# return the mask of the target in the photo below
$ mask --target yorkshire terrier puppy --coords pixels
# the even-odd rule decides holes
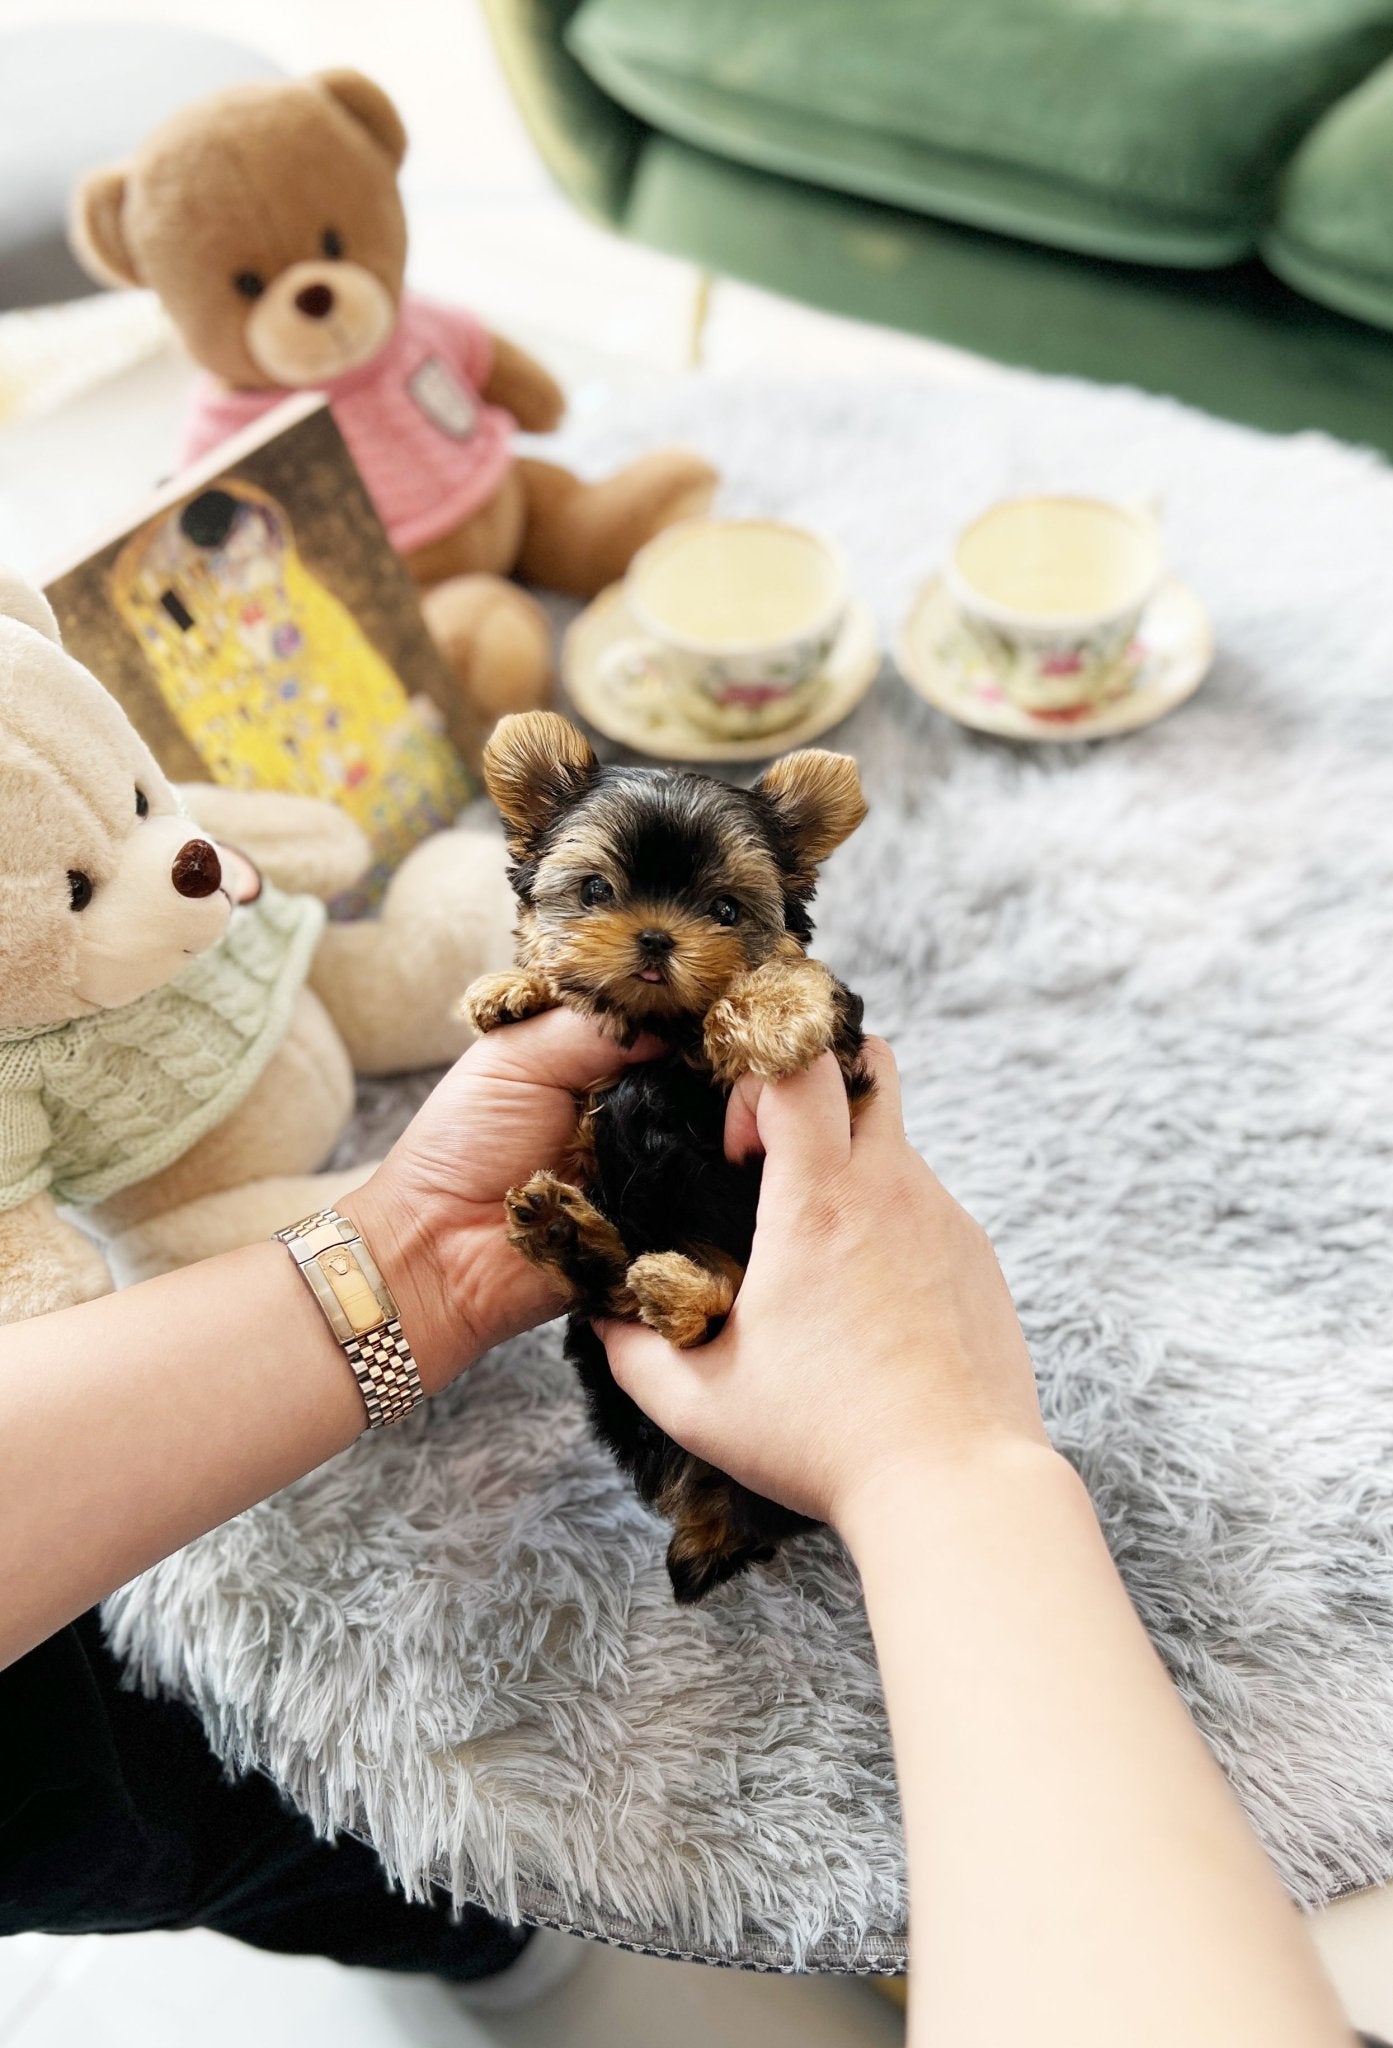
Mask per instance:
[[[829,1047],[837,1056],[854,1110],[874,1085],[862,1061],[862,1003],[807,953],[818,864],[860,824],[866,809],[852,759],[816,749],[787,755],[746,791],[693,772],[601,766],[583,735],[555,713],[534,712],[503,718],[484,753],[485,783],[505,822],[519,907],[517,970],[485,977],[470,988],[464,1012],[481,1033],[562,1003],[594,1017],[622,1043],[651,1030],[668,1049],[585,1099],[565,1172],[539,1172],[507,1197],[510,1239],[523,1255],[563,1283],[569,1301],[568,1353],[585,1387],[595,1428],[644,1498],[675,1525],[666,1560],[676,1600],[692,1603],[812,1524],[686,1453],[650,1421],[612,1379],[592,1318],[640,1319],[681,1348],[715,1335],[734,1300],[752,1244],[762,1165],[727,1161],[722,1140],[730,1087],[743,1072],[774,1079],[803,1069]]]

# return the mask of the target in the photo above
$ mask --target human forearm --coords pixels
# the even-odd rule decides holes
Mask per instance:
[[[1145,1636],[1120,1583],[1081,1483],[1051,1451],[1014,1443],[970,1459],[908,1465],[847,1509],[844,1529],[861,1569],[883,1672],[905,1808],[914,1920],[911,2038],[942,2048],[975,2048],[1014,2039],[1079,2048],[1127,2043],[1320,2048],[1350,2040],[1311,1943]]]
[[[282,1246],[270,1242],[232,1253],[102,1300],[5,1330],[0,1372],[0,1664],[8,1662],[147,1565],[345,1448],[365,1426],[363,1403],[350,1369],[302,1278]]]
[[[304,1473],[346,1446],[366,1424],[364,1404],[347,1362],[285,1248],[266,1242],[70,1310],[0,1329],[0,1665],[158,1558]],[[509,1245],[503,1198],[511,1184],[563,1153],[574,1131],[576,1096],[646,1050],[621,1051],[580,1018],[557,1012],[471,1048],[434,1092],[381,1168],[338,1206],[360,1231],[393,1294],[427,1394],[440,1389],[485,1349],[557,1312],[557,1297]]]

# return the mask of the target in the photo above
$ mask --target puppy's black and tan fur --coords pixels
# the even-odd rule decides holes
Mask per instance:
[[[806,953],[812,929],[808,911],[820,862],[858,825],[866,811],[852,760],[813,750],[788,755],[745,791],[695,773],[601,766],[581,733],[553,713],[530,713],[503,719],[484,754],[486,784],[505,821],[519,906],[517,969],[474,984],[465,1011],[481,1032],[562,1003],[595,1017],[623,1043],[651,1030],[670,1048],[585,1101],[565,1177],[542,1171],[508,1197],[511,1240],[526,1257],[564,1281],[571,1303],[567,1351],[582,1377],[596,1428],[646,1499],[674,1523],[667,1564],[677,1600],[694,1601],[811,1524],[687,1454],[650,1422],[613,1380],[592,1317],[640,1318],[679,1347],[712,1336],[731,1307],[752,1245],[760,1163],[731,1164],[722,1149],[727,1097],[739,1074],[779,1077],[803,1069],[830,1046],[839,1060],[854,1110],[872,1087],[862,1061],[861,1002]]]

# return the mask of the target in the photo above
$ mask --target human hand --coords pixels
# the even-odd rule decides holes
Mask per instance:
[[[761,1145],[765,1161],[753,1252],[736,1302],[721,1334],[710,1344],[679,1352],[640,1324],[608,1323],[602,1329],[614,1377],[648,1414],[683,1446],[759,1492],[845,1530],[857,1506],[909,1467],[956,1459],[995,1443],[1046,1445],[1029,1353],[988,1237],[944,1189],[904,1136],[898,1076],[889,1048],[872,1039],[866,1050],[878,1087],[852,1127],[842,1078],[830,1054],[791,1079],[736,1088],[727,1120],[727,1149],[734,1157]]]
[[[660,1048],[651,1037],[623,1050],[573,1011],[556,1009],[479,1038],[447,1074],[370,1180],[338,1205],[357,1225],[392,1288],[427,1391],[435,1391],[490,1347],[557,1314],[563,1305],[551,1282],[508,1244],[503,1197],[541,1167],[558,1167],[577,1122],[577,1095]]]

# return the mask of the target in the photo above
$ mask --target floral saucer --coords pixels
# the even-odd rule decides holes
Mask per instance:
[[[1098,738],[1134,730],[1155,721],[1190,697],[1208,673],[1214,654],[1212,625],[1200,598],[1181,580],[1169,578],[1145,607],[1132,647],[1119,669],[1117,691],[1105,699],[1060,712],[1032,712],[1010,700],[986,656],[968,634],[941,577],[934,576],[920,588],[901,630],[898,663],[909,685],[941,711],[975,730],[1015,739],[1054,742]]]
[[[846,717],[868,692],[879,671],[882,658],[873,614],[865,604],[852,600],[817,687],[785,728],[751,737],[723,738],[687,717],[678,691],[663,670],[661,650],[655,646],[650,660],[638,665],[615,660],[611,653],[640,634],[626,602],[622,583],[606,588],[573,622],[562,639],[561,678],[575,708],[599,733],[629,748],[672,761],[729,762],[764,760],[810,742]]]

